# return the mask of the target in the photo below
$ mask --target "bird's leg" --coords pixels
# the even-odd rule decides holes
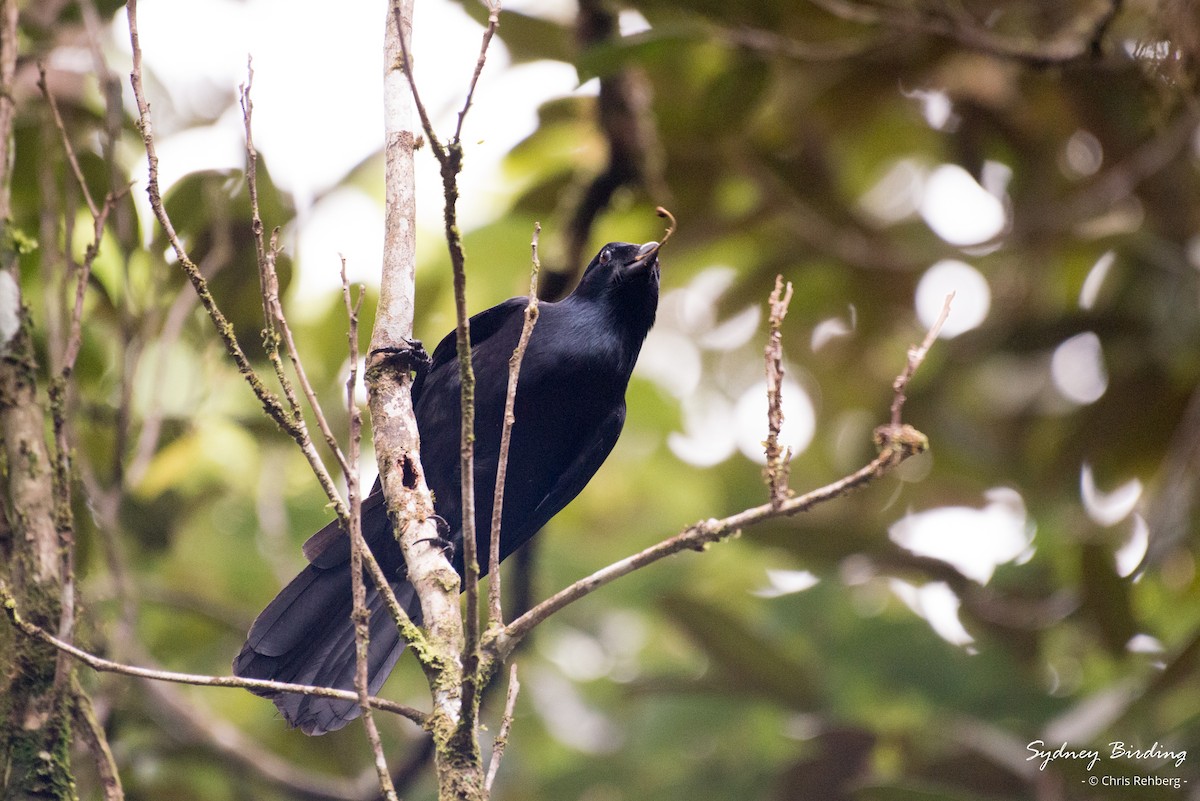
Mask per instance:
[[[371,368],[390,367],[408,372],[413,372],[419,377],[430,367],[431,360],[421,341],[416,339],[406,339],[401,346],[392,346],[371,350],[368,359]]]

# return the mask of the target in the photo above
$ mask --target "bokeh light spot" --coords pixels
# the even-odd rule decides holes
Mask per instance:
[[[932,171],[926,181],[920,207],[921,215],[934,233],[950,244],[961,246],[977,245],[996,237],[1004,231],[1007,221],[1003,203],[986,190],[963,168],[952,164],[943,164]]]
[[[1056,348],[1051,359],[1051,376],[1056,389],[1068,400],[1079,405],[1088,405],[1102,397],[1107,388],[1108,378],[1104,363],[1102,346],[1098,336],[1089,331],[1067,339]]]

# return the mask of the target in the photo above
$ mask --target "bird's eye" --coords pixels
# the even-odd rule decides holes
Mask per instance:
[[[606,265],[610,261],[611,257],[611,253],[610,249],[606,248],[601,251],[599,255],[599,265]]]

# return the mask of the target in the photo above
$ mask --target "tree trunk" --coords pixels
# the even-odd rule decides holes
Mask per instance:
[[[0,577],[25,618],[49,631],[57,630],[61,605],[61,555],[55,522],[52,466],[46,443],[45,417],[36,397],[36,366],[28,316],[20,294],[19,256],[25,240],[12,228],[10,200],[14,105],[13,88],[17,51],[18,0],[0,0],[0,426],[2,491],[0,495]],[[57,650],[18,634],[6,623],[0,623],[0,797],[7,799],[75,799],[75,790],[69,762],[71,695],[69,664],[59,671]]]

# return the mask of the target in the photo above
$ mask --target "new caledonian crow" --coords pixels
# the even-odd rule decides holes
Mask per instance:
[[[501,527],[501,560],[525,543],[582,490],[612,450],[622,430],[626,412],[625,391],[643,342],[654,322],[659,295],[658,242],[642,244],[610,243],[596,254],[573,293],[559,302],[543,303],[523,361],[517,392]],[[233,665],[238,676],[352,690],[355,664],[349,541],[335,520],[305,543],[308,564],[259,615]],[[447,523],[455,568],[462,574],[462,526],[459,451],[460,427],[460,373],[453,331],[439,343],[426,370],[418,372],[412,390],[426,480],[434,495],[436,513]],[[478,554],[489,553],[490,523],[510,359],[522,327],[526,298],[513,298],[471,317],[472,359],[476,379],[475,480]],[[377,484],[362,506],[362,533],[408,614],[419,624],[422,613]],[[340,728],[360,714],[357,702],[288,693],[259,692],[273,701],[288,723],[313,736]],[[377,693],[405,646],[372,582],[367,581],[367,601],[370,614],[369,689]]]

